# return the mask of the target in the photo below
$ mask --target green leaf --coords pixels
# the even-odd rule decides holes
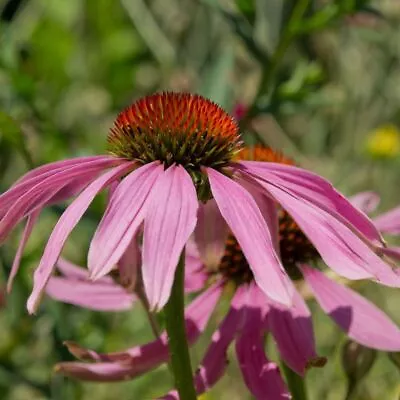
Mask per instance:
[[[257,0],[256,7],[257,12],[254,30],[254,36],[255,40],[268,54],[272,54],[275,50],[280,40],[284,7],[284,2],[277,0],[272,0],[268,1],[262,0]]]
[[[220,13],[229,24],[236,35],[243,41],[246,46],[248,50],[256,59],[262,63],[268,63],[268,55],[258,44],[254,39],[253,27],[249,21],[241,14],[235,14],[222,8],[216,1],[210,0],[201,0],[202,3],[208,6],[213,8]]]
[[[20,147],[22,144],[24,139],[23,134],[19,126],[15,120],[5,113],[0,111],[0,141],[12,146],[16,147]]]
[[[11,117],[5,113],[0,111],[0,148],[5,151],[10,151],[14,148],[21,153],[29,167],[33,167],[33,162],[30,154],[27,149],[24,135],[18,123]]]
[[[245,17],[249,22],[252,25],[254,25],[255,18],[256,14],[255,5],[255,0],[235,0],[236,5],[238,9]]]
[[[232,44],[228,44],[223,47],[221,51],[213,61],[210,66],[206,68],[202,76],[202,83],[199,89],[200,94],[214,101],[226,109],[230,109],[232,105],[232,86],[230,83],[230,79],[234,65],[234,50]]]

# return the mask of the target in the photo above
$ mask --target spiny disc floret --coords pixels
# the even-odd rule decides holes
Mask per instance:
[[[199,171],[202,166],[209,166],[217,169],[227,165],[234,156],[241,148],[241,143],[237,123],[218,105],[198,95],[183,93],[164,92],[145,97],[137,101],[119,114],[108,137],[109,149],[112,154],[145,164],[157,160],[169,166],[175,163],[180,164],[190,171]]]

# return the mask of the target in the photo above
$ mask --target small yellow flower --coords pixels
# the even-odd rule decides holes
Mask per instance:
[[[370,135],[368,136],[366,144],[366,149],[369,155],[375,158],[394,158],[400,154],[400,131],[395,125],[391,124],[385,124],[372,131]]]

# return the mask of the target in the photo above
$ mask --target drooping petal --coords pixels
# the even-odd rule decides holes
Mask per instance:
[[[67,187],[68,194],[74,193],[75,188],[81,190],[85,183],[87,184],[98,174],[105,169],[122,163],[120,159],[108,158],[87,162],[72,166],[61,171],[47,173],[27,180],[18,185],[12,187],[0,197],[0,242],[3,241],[8,234],[23,218],[37,209],[42,208],[50,202],[62,189]]]
[[[364,192],[361,192],[353,196],[349,197],[349,200],[351,204],[367,214],[371,213],[371,212],[375,211],[380,202],[380,198],[378,194],[374,192],[368,191]]]
[[[375,279],[380,283],[389,286],[398,287],[400,283],[398,277],[393,271],[390,266],[383,261],[374,251],[339,219],[337,219],[329,213],[320,208],[316,208],[309,201],[300,199],[295,195],[290,193],[279,186],[262,181],[258,181],[268,192],[274,196],[277,200],[289,213],[314,245],[327,265],[339,274],[349,279]]]
[[[90,172],[97,168],[102,169],[115,166],[122,162],[118,159],[107,156],[102,156],[98,157],[89,157],[77,158],[63,161],[59,163],[65,166],[52,166],[58,163],[46,164],[29,172],[21,178],[7,191],[0,195],[0,217],[4,214],[3,212],[11,206],[24,194],[38,185],[44,183],[44,184],[53,178],[57,178],[60,174],[65,179],[78,168],[80,170],[80,174],[85,174],[85,172]],[[79,176],[79,174],[75,176],[75,178]]]
[[[57,261],[57,268],[63,275],[72,280],[72,279],[79,280],[87,280],[89,279],[89,275],[88,270],[81,267],[62,257],[59,257]]]
[[[390,210],[372,219],[375,225],[381,232],[390,234],[395,235],[400,234],[400,206]]]
[[[195,231],[195,237],[200,256],[205,264],[210,267],[217,267],[224,253],[229,229],[219,210],[217,205],[214,199],[210,199],[206,204],[201,203],[199,207],[198,220]]]
[[[236,352],[242,374],[246,385],[257,400],[284,399],[290,399],[291,395],[288,391],[282,378],[278,366],[267,358],[265,354],[264,347],[263,338],[259,331],[249,331],[239,336],[236,342]]]
[[[123,254],[135,235],[145,216],[149,195],[157,179],[163,172],[163,166],[157,162],[153,162],[145,165],[137,169],[124,178],[115,191],[103,217],[95,233],[89,248],[88,261],[88,267],[90,271],[92,279],[97,279],[109,272],[120,259]]]
[[[132,379],[145,373],[163,363],[168,362],[169,358],[167,337],[164,332],[160,338],[152,342],[142,346],[137,346],[124,352],[105,354],[100,354],[90,350],[85,349],[73,343],[66,343],[70,351],[79,358],[92,361],[99,361],[95,364],[79,362],[65,362],[57,364],[56,371],[75,378],[90,381],[110,382],[115,381],[122,381],[130,378]],[[188,307],[185,314],[187,334],[189,344],[195,343],[207,324],[209,319],[222,292],[222,286],[217,284],[211,287],[193,301]]]
[[[28,180],[39,176],[43,176],[48,173],[54,173],[59,172],[68,168],[72,166],[79,165],[83,163],[88,163],[94,161],[110,159],[115,159],[115,156],[96,155],[98,156],[89,156],[77,157],[45,164],[34,169],[28,172],[16,181],[13,186],[14,187]]]
[[[311,203],[314,207],[319,208],[330,214],[341,221],[350,228],[363,235],[371,241],[382,242],[382,238],[379,232],[370,219],[360,210],[356,208],[339,192],[326,180],[319,176],[303,169],[288,165],[266,162],[244,161],[238,164],[244,167],[249,172],[270,185],[274,185],[289,193],[300,200],[305,200]]]
[[[250,182],[243,179],[238,178],[238,183],[248,191],[256,202],[262,214],[267,225],[273,241],[274,247],[278,255],[280,255],[279,232],[279,227],[278,208],[276,203],[273,198],[265,194],[265,190],[261,187],[255,182]]]
[[[66,278],[56,277],[51,277],[48,282],[45,289],[47,294],[54,299],[63,302],[98,311],[120,311],[127,310],[131,308],[136,298],[132,293],[128,293],[124,288],[116,284],[111,284],[95,282],[85,281],[70,280]]]
[[[12,287],[14,279],[19,269],[21,258],[27,242],[31,234],[33,228],[40,214],[40,209],[28,216],[26,224],[21,238],[19,244],[13,263],[11,269],[7,283],[7,293],[11,292]]]
[[[143,345],[133,347],[124,351],[102,354],[82,347],[74,343],[67,343],[69,350],[77,357],[83,360],[102,362],[117,362],[129,364],[140,370],[147,371],[169,360],[167,333],[163,332],[157,340]],[[222,293],[222,285],[216,284],[206,290],[193,301],[185,310],[185,318],[187,338],[190,345],[194,344],[204,330],[215,307]]]
[[[177,264],[182,251],[196,225],[198,202],[195,188],[190,176],[182,166],[170,166],[159,179],[153,189],[149,206],[149,211],[145,217],[143,241],[143,256],[142,273],[144,286],[150,308],[159,310],[167,303],[172,285]]]
[[[70,206],[65,211],[60,218],[51,234],[46,246],[45,250],[39,265],[34,274],[33,290],[28,300],[27,306],[30,313],[34,313],[37,308],[42,293],[57,261],[64,245],[69,235],[81,218],[97,194],[111,182],[127,172],[132,167],[132,163],[125,163],[105,173],[90,184]]]
[[[381,248],[381,250],[383,253],[384,254],[393,259],[393,260],[400,261],[400,247],[394,246],[389,246],[391,247]],[[393,270],[397,273],[400,269],[400,268],[396,268],[398,269]]]
[[[138,269],[140,266],[141,256],[138,239],[135,235],[134,237],[123,254],[118,263],[119,276],[121,285],[128,289],[133,289],[136,285],[138,274]]]
[[[76,362],[62,362],[57,364],[54,369],[56,373],[60,373],[67,376],[85,381],[102,382],[116,382],[129,380],[141,375],[148,371],[142,369],[140,364],[126,364],[115,362],[92,363]]]
[[[272,239],[266,223],[255,201],[247,191],[231,179],[208,167],[207,171],[210,183],[212,193],[217,203],[222,215],[227,222],[238,242],[253,272],[256,282],[269,298],[285,305],[290,305],[293,291],[293,287],[276,253]]]
[[[286,399],[291,397],[287,390],[280,374],[278,366],[266,358],[264,347],[264,311],[267,307],[265,303],[265,300],[256,286],[251,285],[247,297],[247,303],[243,310],[245,319],[241,330],[236,340],[236,352],[240,368],[245,382],[247,386],[256,399],[260,400],[275,399]]]
[[[357,293],[346,287],[342,286],[326,277],[323,273],[306,265],[302,265],[301,269],[305,278],[321,307],[347,334],[351,338],[362,345],[384,351],[400,351],[400,330],[380,309]]]
[[[194,292],[200,290],[204,288],[209,277],[206,271],[205,267],[203,263],[198,256],[191,254],[190,249],[190,239],[188,245],[186,249],[185,256],[185,280],[184,285],[185,289],[185,293],[189,293]]]
[[[326,359],[321,357],[317,357],[315,346],[315,342],[311,314],[306,304],[297,291],[296,291],[293,297],[293,306],[290,308],[283,308],[276,304],[271,304],[270,310],[268,314],[268,325],[274,337],[282,358],[291,369],[295,371],[300,375],[303,376],[308,368],[314,366],[322,366],[326,364]]]
[[[89,281],[89,273],[88,269],[77,265],[66,259],[62,257],[59,257],[56,264],[57,266],[57,270],[61,272],[65,277],[71,280]],[[110,283],[114,283],[113,279],[109,276],[105,276],[95,282]]]

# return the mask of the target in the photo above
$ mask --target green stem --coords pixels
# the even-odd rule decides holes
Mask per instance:
[[[305,380],[292,370],[282,361],[281,364],[281,368],[286,378],[287,384],[292,395],[293,400],[307,400],[307,393],[306,389]]]
[[[272,79],[274,79],[277,68],[281,60],[284,56],[287,50],[295,36],[298,25],[308,7],[310,0],[297,0],[289,20],[284,29],[283,33],[275,50],[269,62],[263,71],[260,83],[254,101],[247,114],[242,121],[244,126],[251,118],[255,116],[260,102],[264,104],[264,97],[267,101],[271,92],[270,88]]]
[[[190,359],[188,344],[186,336],[184,313],[184,266],[185,252],[183,250],[176,270],[174,282],[169,300],[165,307],[166,329],[168,336],[171,365],[175,381],[176,388],[181,399],[188,400],[196,400],[196,393],[193,380],[193,374]]]
[[[24,142],[21,149],[21,153],[29,169],[33,169],[35,168],[35,164],[31,155],[25,143]]]

